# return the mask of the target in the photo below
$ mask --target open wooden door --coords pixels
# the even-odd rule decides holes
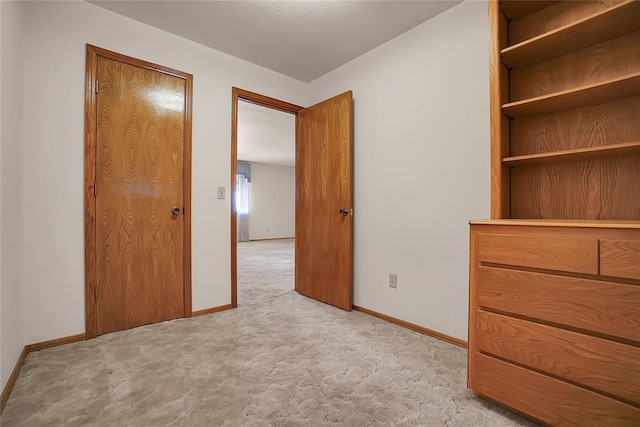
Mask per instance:
[[[353,133],[352,92],[350,91],[299,111],[296,120],[296,223],[295,288],[300,294],[346,310],[352,310],[353,283],[352,206]]]

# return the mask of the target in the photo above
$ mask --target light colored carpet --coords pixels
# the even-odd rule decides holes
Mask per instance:
[[[44,350],[29,354],[2,418],[3,426],[56,426],[60,425],[133,426],[372,426],[407,425],[434,426],[497,426],[535,425],[507,411],[474,397],[466,388],[465,350],[357,312],[346,312],[300,296],[293,289],[293,241],[288,241],[239,243],[239,308],[192,319],[182,319],[101,336],[96,339]]]

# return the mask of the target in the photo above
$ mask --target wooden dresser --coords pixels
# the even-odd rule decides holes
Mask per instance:
[[[553,425],[598,426],[640,426],[640,224],[555,221],[494,220],[471,222],[471,268],[468,385],[477,395],[499,403],[541,422]]]
[[[640,426],[640,0],[554,1],[490,1],[491,220],[471,222],[468,386],[477,394],[548,425],[601,426]]]

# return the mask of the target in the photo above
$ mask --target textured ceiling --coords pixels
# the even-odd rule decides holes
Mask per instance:
[[[238,160],[294,167],[295,163],[295,115],[245,102],[241,100],[238,104]]]
[[[89,1],[112,11],[243,59],[305,82],[309,82],[395,37],[460,2],[455,0],[441,1],[422,0],[416,1],[271,1],[267,0],[257,1],[236,0],[232,1],[163,1],[146,0],[142,1]]]

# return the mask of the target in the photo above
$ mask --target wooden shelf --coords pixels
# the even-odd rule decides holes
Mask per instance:
[[[559,1],[531,0],[519,0],[515,1],[502,1],[500,6],[503,13],[510,19],[515,19],[532,14],[557,3]]]
[[[607,158],[626,155],[640,154],[640,140],[634,142],[624,143],[595,147],[584,148],[534,154],[503,158],[503,164],[510,167],[519,166],[528,166],[544,164],[571,162]]]
[[[640,95],[640,72],[629,75],[597,83],[555,93],[505,104],[502,107],[503,113],[509,117],[516,118],[531,116],[550,113],[598,104],[619,99]]]
[[[640,29],[640,1],[631,0],[616,5],[599,13],[525,41],[506,48],[501,51],[503,63],[511,68],[516,68],[542,61],[593,45],[635,30]]]

